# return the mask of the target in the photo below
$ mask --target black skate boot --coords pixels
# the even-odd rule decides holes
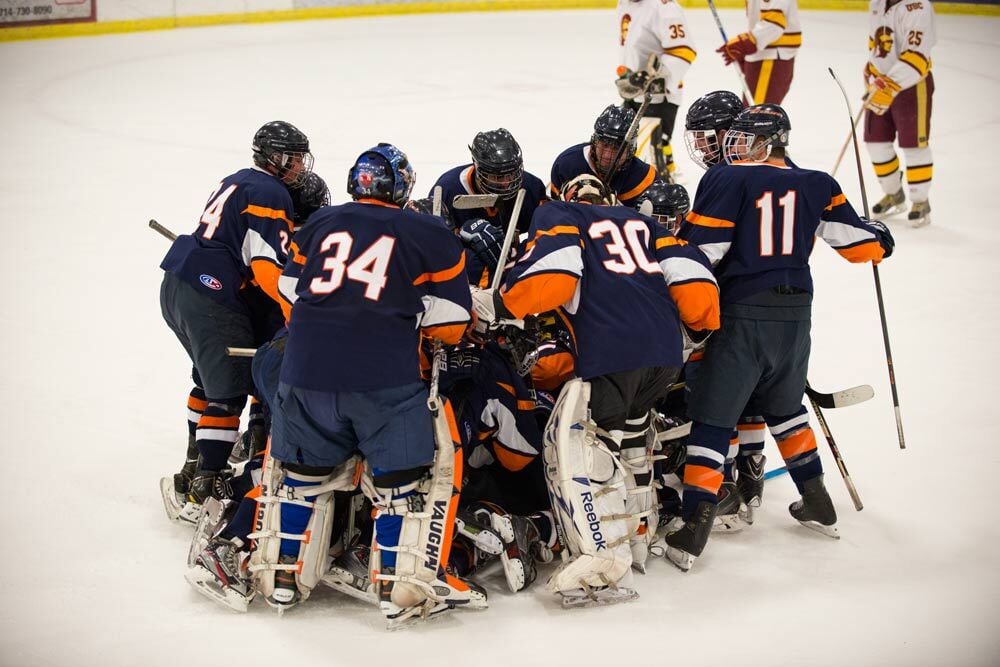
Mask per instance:
[[[873,220],[881,220],[897,213],[902,212],[905,201],[905,193],[901,187],[896,193],[886,195],[876,203],[871,210]]]
[[[839,534],[835,525],[837,519],[836,512],[831,499],[823,483],[823,475],[818,476],[803,483],[802,498],[789,505],[789,513],[804,526],[835,539],[839,539]]]
[[[740,517],[746,525],[752,525],[754,520],[754,510],[761,506],[764,487],[764,468],[767,458],[761,454],[754,454],[749,456],[738,456],[736,460],[737,472],[736,484],[742,501],[744,505],[740,512]]]
[[[198,470],[191,481],[189,490],[187,494],[187,502],[196,505],[201,505],[205,499],[211,497],[221,500],[225,500],[233,498],[233,493],[230,483],[231,473],[226,472]]]
[[[252,459],[266,448],[267,435],[267,431],[263,425],[253,425],[245,431],[240,434],[228,459],[230,464],[234,466],[245,461]]]
[[[300,601],[301,596],[296,583],[295,572],[290,570],[276,570],[274,574],[274,589],[268,601],[270,605],[276,608],[280,614]],[[296,557],[283,553],[278,560],[279,565],[295,565]]]
[[[456,527],[456,534],[468,539],[475,547],[490,555],[499,556],[504,550],[504,542],[493,527],[491,520],[491,513],[488,509],[479,507],[471,507],[462,509],[457,512],[455,521]]]
[[[191,506],[187,503],[186,496],[190,489],[190,485],[198,466],[198,451],[194,437],[192,434],[189,438],[185,462],[179,472],[170,477],[163,477],[160,481],[160,489],[165,510],[170,520],[194,523],[198,520],[199,508]]]
[[[741,531],[745,526],[741,518],[744,508],[736,482],[724,482],[720,488],[718,496],[717,512],[713,522],[712,532],[721,533],[733,533]]]
[[[198,458],[199,454],[194,435],[189,435],[189,437],[185,462],[179,472],[174,474],[173,479],[174,491],[179,497],[183,497],[188,491],[192,480],[197,469]]]
[[[716,505],[707,501],[703,501],[698,505],[692,518],[683,524],[681,528],[675,532],[667,534],[665,538],[666,548],[666,558],[684,572],[689,571],[695,559],[701,555],[707,543],[713,524],[717,509]]]
[[[931,220],[930,216],[931,208],[928,200],[921,202],[913,202],[907,217],[909,225],[915,228],[924,226],[930,224]]]
[[[200,593],[236,611],[245,612],[255,592],[243,568],[244,554],[241,550],[243,544],[237,540],[229,541],[217,536],[198,554],[185,576],[186,580]]]

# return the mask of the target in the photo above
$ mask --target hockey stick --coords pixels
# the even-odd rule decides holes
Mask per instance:
[[[159,223],[154,219],[150,219],[148,224],[150,228],[159,233],[168,239],[174,242],[177,238],[177,235],[166,228]]]
[[[900,449],[905,449],[905,441],[894,371],[883,296],[881,286],[878,266],[873,263],[872,267],[881,324],[887,366],[896,422]],[[862,169],[860,151],[855,129],[852,124],[851,133],[855,155],[865,219],[870,220],[870,214]],[[827,69],[841,90],[846,104],[848,108],[849,118],[851,117],[850,101],[845,88],[832,69]]]
[[[740,64],[734,60],[732,64],[736,66],[736,70],[744,94],[749,104],[754,104],[754,96],[751,92],[747,83]],[[728,43],[728,39],[716,7],[713,0],[708,0],[708,4],[724,43]]]
[[[843,478],[856,510],[861,512],[863,505],[838,448],[833,437],[825,418],[819,405],[810,396],[810,403],[830,448],[839,470]]]
[[[433,189],[432,210],[432,214],[437,217],[441,217],[443,190],[441,186],[435,186]]]
[[[874,389],[869,385],[862,385],[839,391],[830,393],[825,393],[819,392],[813,389],[807,384],[805,390],[810,399],[824,409],[830,409],[846,407],[870,400],[874,395]]]
[[[505,267],[509,259],[509,255],[513,240],[516,233],[516,225],[526,194],[526,190],[522,187],[518,191],[505,235],[500,257],[491,284],[491,289],[495,290],[499,288],[501,278]]]
[[[228,356],[235,357],[253,357],[258,349],[255,348],[227,347],[226,350]]]
[[[848,134],[845,139],[839,152],[835,162],[830,172],[830,176],[835,176],[848,147],[851,142],[851,134]],[[870,97],[870,93],[866,93],[862,100],[862,105],[853,121],[852,133],[859,123],[864,114],[865,109],[865,105]]]
[[[642,89],[643,99],[626,133],[625,139],[620,146],[606,174],[602,175],[597,174],[610,190],[612,178],[616,175],[627,148],[637,136],[641,121],[651,101],[651,86],[656,79],[651,76]],[[657,57],[657,53],[652,53],[647,57],[646,71],[652,70]]]
[[[491,208],[495,206],[499,196],[495,194],[467,194],[465,195],[456,195],[452,201],[452,208],[460,210],[465,210],[483,208]]]

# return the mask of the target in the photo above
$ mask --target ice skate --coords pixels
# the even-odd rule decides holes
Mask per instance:
[[[538,540],[538,531],[532,522],[526,517],[494,513],[491,518],[494,528],[504,541],[504,548],[500,557],[508,587],[515,593],[525,588],[535,581],[537,574],[535,560],[531,553],[531,545]]]
[[[745,505],[741,501],[740,493],[735,482],[724,482],[720,489],[716,515],[713,523],[712,532],[717,533],[733,533],[742,531],[746,526],[741,517],[744,512]]]
[[[907,217],[909,225],[914,228],[918,228],[930,224],[931,220],[930,216],[931,208],[928,200],[921,202],[913,202]]]
[[[901,187],[895,194],[887,194],[874,205],[871,210],[873,220],[882,220],[903,211],[905,207],[905,193]]]
[[[326,575],[320,580],[326,585],[346,595],[367,603],[378,604],[379,600],[370,581],[368,569],[370,550],[367,545],[357,545],[344,552],[333,560]]]
[[[704,500],[698,505],[692,518],[675,531],[667,534],[664,540],[666,544],[666,550],[665,557],[678,568],[685,572],[689,571],[695,561],[702,553],[707,543],[715,518],[717,506]]]
[[[581,588],[570,590],[561,590],[557,592],[563,608],[582,608],[609,605],[632,601],[639,598],[638,592],[630,586],[631,582],[631,574],[627,574],[617,585],[601,577],[607,585],[597,587],[588,585],[585,581],[580,580]]]
[[[804,526],[834,539],[840,538],[836,525],[837,515],[831,499],[823,483],[823,474],[804,482],[801,499],[790,504],[789,509],[790,514]]]
[[[295,570],[277,569],[274,573],[274,588],[272,593],[269,597],[265,597],[265,601],[278,612],[279,616],[299,603],[302,597],[295,580]],[[296,559],[294,555],[282,554],[278,560],[278,565],[296,565]]]
[[[455,521],[457,534],[467,539],[478,549],[490,555],[496,556],[501,554],[504,550],[504,541],[491,523],[491,512],[483,509],[475,510],[461,510],[457,512]],[[513,534],[509,538],[513,540]]]
[[[184,578],[201,594],[235,611],[246,612],[255,592],[243,568],[244,554],[240,551],[241,545],[236,542],[215,537],[196,557],[194,565],[189,568]]]
[[[761,506],[764,487],[764,468],[766,461],[766,457],[760,453],[748,456],[739,456],[736,461],[737,469],[737,475],[736,484],[743,504],[740,511],[740,517],[747,526],[753,524],[755,510]]]
[[[200,504],[187,502],[186,494],[178,493],[176,489],[175,479],[170,477],[163,477],[160,481],[160,489],[165,511],[170,521],[192,524],[196,523],[201,511]]]

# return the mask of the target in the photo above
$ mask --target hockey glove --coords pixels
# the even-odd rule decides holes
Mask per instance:
[[[476,219],[465,222],[459,231],[459,235],[463,242],[485,266],[491,275],[499,262],[503,244],[503,232],[497,227],[482,219]]]
[[[649,73],[645,71],[634,72],[626,68],[619,68],[619,78],[615,81],[620,95],[623,99],[630,100],[637,98],[642,94],[649,80]]]
[[[721,54],[727,66],[735,62],[742,63],[746,56],[757,52],[758,48],[755,39],[751,33],[741,33],[715,51]]]
[[[869,98],[865,105],[870,110],[877,115],[884,115],[889,109],[895,97],[901,90],[900,86],[886,76],[880,76],[873,79],[869,91]]]
[[[894,248],[894,240],[888,228],[884,223],[877,221],[870,221],[864,220],[868,228],[876,237],[884,252],[883,259],[887,258],[891,256]]]

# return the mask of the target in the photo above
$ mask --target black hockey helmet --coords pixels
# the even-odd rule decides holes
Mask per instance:
[[[428,198],[412,199],[407,202],[404,208],[411,210],[415,212],[433,215],[433,198],[427,197]],[[443,200],[441,203],[441,217],[449,229],[455,229],[455,224],[449,209]]]
[[[297,227],[303,225],[312,214],[321,207],[330,205],[331,199],[329,188],[323,179],[314,172],[310,172],[301,185],[289,189],[293,201],[295,222]]]
[[[742,100],[734,93],[727,91],[714,91],[696,100],[689,109],[685,121],[685,143],[689,154],[693,161],[704,169],[719,163],[722,159],[721,145],[724,135],[736,117],[744,108]]]
[[[789,117],[782,107],[776,104],[767,103],[748,107],[737,115],[725,137],[723,145],[723,154],[727,163],[738,161],[762,161],[767,159],[773,146],[783,147],[787,146],[791,127]]]
[[[671,184],[661,180],[657,180],[652,183],[641,196],[637,208],[643,213],[655,218],[671,231],[675,232],[682,219],[690,210],[690,198],[685,188],[679,184]]]
[[[271,121],[259,128],[253,138],[252,147],[254,164],[281,179],[286,185],[294,187],[303,183],[307,175],[312,171],[313,157],[310,152],[308,137],[293,125],[284,121]]]
[[[745,107],[740,97],[729,91],[721,90],[709,93],[696,100],[688,110],[685,121],[685,130],[724,130],[729,128],[735,118]]]
[[[636,111],[626,106],[609,105],[601,113],[595,121],[593,134],[591,140],[591,159],[601,172],[606,174],[611,171],[614,159],[622,145],[628,137],[628,131],[635,118]],[[628,164],[635,152],[636,145],[634,136],[624,151],[622,159],[618,166],[623,167]]]
[[[502,198],[512,198],[520,188],[523,180],[523,160],[520,146],[509,131],[504,128],[477,133],[469,147],[475,168],[476,184],[480,191],[487,194],[496,194]]]
[[[584,203],[609,206],[617,203],[614,195],[601,179],[591,174],[582,174],[563,184],[560,190],[560,199],[565,202],[576,203]]]

